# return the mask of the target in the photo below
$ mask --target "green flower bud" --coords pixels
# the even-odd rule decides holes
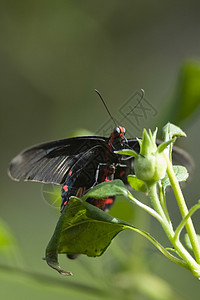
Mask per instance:
[[[162,151],[162,153],[161,153],[156,152],[149,154],[146,156],[139,155],[139,157],[135,159],[134,166],[136,177],[141,180],[145,182],[154,182],[164,178],[166,171],[167,166],[165,158]]]
[[[115,152],[119,154],[126,155],[134,157],[134,168],[136,177],[146,183],[152,183],[157,181],[163,179],[166,173],[167,163],[164,155],[164,151],[170,144],[174,142],[175,138],[173,138],[164,142],[157,146],[156,139],[157,129],[152,133],[150,129],[148,133],[144,128],[142,139],[137,139],[140,146],[140,155],[131,149],[125,149]]]
[[[140,155],[136,156],[134,161],[134,165],[135,173],[136,177],[144,182],[148,183],[152,183],[162,179],[163,178],[164,178],[166,172],[167,166],[166,160],[164,156],[164,151],[170,143],[171,143],[175,140],[169,140],[161,144],[157,147],[156,140],[157,129],[156,129],[153,134],[150,129],[148,133],[144,128],[143,133],[143,135],[142,140],[138,140],[138,141],[140,145]]]

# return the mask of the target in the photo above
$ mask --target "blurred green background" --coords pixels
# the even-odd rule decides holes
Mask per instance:
[[[42,259],[47,244],[54,230],[59,214],[43,200],[41,183],[14,183],[7,175],[8,162],[21,150],[34,144],[67,137],[78,128],[84,128],[95,133],[109,117],[94,92],[95,87],[101,91],[111,111],[115,113],[122,104],[135,92],[143,88],[149,103],[157,110],[157,114],[146,119],[140,124],[141,130],[144,125],[153,129],[164,121],[163,112],[166,112],[167,121],[173,121],[180,108],[176,104],[177,86],[181,65],[186,60],[200,60],[200,2],[195,0],[187,1],[160,1],[156,0],[146,1],[71,1],[67,0],[29,1],[0,0],[0,88],[1,96],[0,123],[1,145],[1,189],[0,216],[13,233],[19,246],[18,250],[14,249],[14,253],[0,251],[0,295],[2,299],[54,299],[58,297],[62,299],[97,299],[102,298],[143,299],[199,299],[200,282],[187,271],[173,264],[160,254],[147,242],[135,237],[134,251],[139,254],[142,248],[145,253],[143,263],[141,257],[130,257],[135,265],[135,271],[126,276],[121,274],[115,261],[124,259],[118,244],[125,248],[132,234],[129,232],[118,237],[103,256],[97,259],[82,257],[74,261],[61,259],[63,267],[74,272],[74,277],[64,278],[49,268]],[[200,119],[197,113],[181,124],[188,136],[180,144],[192,154],[195,164],[195,170],[191,180],[183,190],[189,207],[199,199],[198,176],[200,170],[199,147],[199,137]],[[146,215],[137,210],[132,216],[129,211],[136,208],[131,206],[123,211],[122,200],[120,208],[115,210],[119,218],[133,218],[132,223],[141,223],[142,228],[149,230],[149,226],[159,240],[163,240],[159,224],[146,219]],[[173,201],[172,193],[169,193],[169,208],[176,226],[180,219]],[[16,269],[7,269],[2,266],[20,267],[31,273],[21,273]],[[110,289],[111,296],[98,293],[95,287],[103,291]],[[120,293],[112,294],[116,284],[121,287]],[[198,213],[193,220],[200,226]],[[164,285],[160,295],[155,290]],[[133,130],[133,135],[140,136],[141,132]],[[174,111],[167,115],[171,107]],[[129,254],[125,258],[129,262]],[[130,213],[125,217],[125,211]],[[35,277],[32,273],[40,274]],[[148,291],[152,286],[153,292]]]

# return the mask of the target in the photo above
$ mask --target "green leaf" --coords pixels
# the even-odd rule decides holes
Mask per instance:
[[[125,223],[117,219],[112,217],[96,207],[76,197],[71,197],[69,202],[66,206],[58,221],[55,231],[46,249],[46,260],[49,265],[63,275],[72,275],[72,273],[61,269],[58,263],[58,254],[62,253],[69,254],[85,254],[91,257],[100,256],[104,252],[111,242],[112,239],[121,231],[125,228]]]
[[[190,239],[187,233],[186,233],[184,237],[185,239],[185,243],[187,247],[191,250],[193,250],[190,240]],[[199,245],[200,245],[200,235],[197,234],[197,237]]]
[[[108,198],[114,196],[127,196],[128,191],[124,184],[120,179],[115,179],[117,180],[103,182],[95,186],[88,191],[82,198],[84,200],[86,200],[88,198],[96,198],[94,199]]]
[[[143,192],[147,192],[147,188],[145,183],[141,180],[139,179],[134,175],[128,175],[127,180],[131,187],[136,190],[139,191]]]
[[[114,153],[123,155],[132,156],[136,158],[138,157],[138,153],[137,153],[133,150],[127,149],[123,149],[119,151],[114,151]]]
[[[173,166],[174,171],[178,181],[181,182],[182,182],[186,181],[189,175],[186,168],[183,166]],[[161,181],[161,183],[164,189],[168,186],[171,186],[171,184],[168,176],[167,173],[166,173],[164,178]]]
[[[162,143],[158,146],[157,152],[160,153],[164,151],[168,145],[174,142],[175,140],[176,139],[171,139],[167,141]]]
[[[173,261],[185,267],[185,263],[172,255],[148,233],[133,226],[125,222],[106,214],[105,212],[81,199],[75,197],[71,197],[62,214],[59,219],[53,235],[46,249],[46,255],[45,259],[49,266],[53,268],[63,275],[72,275],[71,271],[66,271],[61,269],[58,262],[58,254],[85,254],[88,256],[93,257],[102,255],[109,245],[114,237],[120,232],[125,229],[130,229],[140,234],[146,238],[160,251],[167,257]]]
[[[171,123],[167,123],[163,128],[164,139],[167,143],[167,141],[177,137],[186,137],[185,131],[184,133],[178,126],[177,126]]]

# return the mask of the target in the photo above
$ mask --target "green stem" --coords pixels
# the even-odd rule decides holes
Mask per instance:
[[[165,155],[165,157],[167,164],[167,173],[173,190],[182,216],[184,218],[186,217],[188,213],[188,209],[185,202],[182,192],[180,188],[179,183],[174,172],[172,164],[167,155]],[[200,264],[200,248],[197,237],[191,218],[189,217],[185,225],[187,231],[193,250],[197,263]]]
[[[162,220],[160,222],[166,233],[168,237],[169,238],[173,237],[174,233],[171,223],[167,218],[163,209],[161,205],[160,200],[158,197],[157,190],[157,183],[153,183],[148,185],[148,190],[149,196],[151,200],[153,206],[156,211],[160,216]]]
[[[154,217],[161,223],[162,221],[162,219],[160,215],[155,210],[148,206],[144,204],[135,198],[133,196],[129,191],[128,194],[128,198],[133,201],[136,205],[142,208],[147,212]]]
[[[160,203],[160,201],[158,197],[156,183],[154,183],[148,185],[149,196],[150,196],[152,204],[154,208],[161,217],[162,218],[162,222],[160,222],[169,240],[176,250],[178,254],[186,263],[191,272],[197,277],[199,278],[200,276],[200,266],[194,259],[190,254],[184,247],[180,241],[178,240],[175,241],[174,237],[175,233],[174,232],[171,224],[167,219]]]
[[[188,267],[194,276],[198,277],[199,280],[200,278],[200,266],[189,253],[178,239],[177,241],[171,240],[171,242],[174,246],[177,251],[178,255],[182,257],[183,260],[187,263]]]
[[[153,209],[134,198],[130,192],[128,194],[129,199],[133,201],[139,206],[148,212],[153,216],[160,222],[170,241],[177,251],[180,256],[185,262],[183,262],[173,256],[163,247],[159,244],[159,246],[158,247],[158,242],[153,239],[149,234],[145,233],[140,230],[136,228],[132,229],[140,233],[151,241],[163,254],[171,260],[181,265],[183,265],[192,271],[192,272],[196,277],[200,277],[200,271],[199,267],[196,262],[186,249],[183,246],[180,241],[174,241],[174,232],[170,222],[168,222],[168,221],[163,210],[162,209],[157,193],[156,183],[155,183],[148,186],[149,195],[151,199],[154,209]]]
[[[174,239],[175,241],[179,239],[180,234],[186,223],[189,218],[199,209],[200,209],[200,203],[199,203],[195,205],[190,209],[190,210],[187,215],[186,215],[180,223],[175,232]]]
[[[159,184],[159,196],[161,205],[166,217],[169,223],[170,221],[171,223],[169,215],[167,208],[167,207],[165,199],[165,195],[164,190],[161,184]]]
[[[149,234],[148,233],[133,226],[129,226],[131,225],[125,227],[128,228],[140,234],[149,240],[162,254],[175,263],[178,264],[187,269],[190,269],[188,264],[184,261],[174,256],[170,253],[159,243]]]

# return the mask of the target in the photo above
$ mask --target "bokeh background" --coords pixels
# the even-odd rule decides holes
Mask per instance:
[[[111,112],[117,113],[119,107],[133,94],[143,88],[147,100],[157,111],[156,116],[150,116],[140,123],[141,131],[144,125],[153,129],[165,121],[173,121],[181,108],[176,106],[177,85],[180,81],[180,70],[185,61],[200,61],[200,2],[195,0],[187,1],[160,1],[156,0],[146,1],[72,1],[66,0],[50,1],[24,1],[0,0],[0,93],[1,175],[1,187],[0,216],[13,234],[18,245],[17,249],[1,252],[0,264],[0,294],[3,299],[54,299],[58,297],[62,299],[97,299],[101,298],[144,299],[199,299],[200,282],[187,271],[173,264],[155,250],[148,242],[135,238],[134,251],[139,254],[143,248],[144,259],[126,255],[126,260],[134,261],[135,269],[127,276],[121,276],[115,260],[124,259],[118,244],[122,244],[122,248],[131,247],[128,243],[131,233],[121,234],[103,256],[99,258],[81,257],[75,261],[61,260],[66,269],[72,270],[75,275],[71,278],[64,278],[49,268],[42,259],[47,244],[53,232],[59,213],[44,201],[41,184],[33,183],[13,182],[7,175],[7,168],[10,160],[23,149],[34,144],[67,137],[78,129],[85,129],[95,133],[108,119],[108,115],[94,92],[95,87],[101,91]],[[191,180],[183,190],[189,207],[199,199],[199,175],[200,170],[199,149],[199,139],[200,119],[198,111],[181,124],[189,137],[181,141],[181,145],[191,153],[195,163],[195,168]],[[142,228],[152,230],[160,241],[164,240],[159,224],[151,221],[138,211],[132,215],[129,207],[123,210],[122,200],[121,207],[116,213],[118,217],[130,219],[141,224]],[[173,196],[169,192],[169,206],[174,222],[178,224],[180,217],[173,202]],[[113,277],[119,273],[117,284],[122,286],[121,293],[113,294]],[[100,293],[108,288],[110,283],[111,296]],[[141,132],[134,129],[132,135],[140,136]],[[193,220],[200,226],[198,213]],[[159,294],[159,287],[163,287],[163,291]],[[19,268],[25,271],[19,272]],[[153,291],[147,291],[152,287]]]

